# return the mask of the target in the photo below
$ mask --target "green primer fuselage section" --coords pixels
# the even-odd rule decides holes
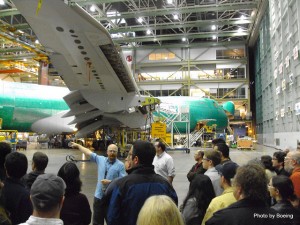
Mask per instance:
[[[0,116],[3,120],[2,129],[10,129],[17,130],[20,132],[26,132],[31,131],[31,125],[38,120],[48,117],[69,109],[63,98],[65,96],[70,92],[67,88],[29,84],[0,81]],[[172,109],[159,113],[163,114],[166,112],[172,115],[172,111],[177,112],[184,108],[189,108],[190,118],[190,131],[194,130],[198,122],[212,119],[216,121],[207,122],[207,125],[216,124],[219,131],[226,128],[228,124],[228,119],[223,108],[215,101],[211,99],[203,98],[177,96],[175,97],[158,97],[162,100],[161,107],[168,107]],[[180,131],[181,132],[185,132],[187,128],[187,123],[179,123],[175,122],[175,124]],[[154,115],[158,116],[158,113],[154,111]]]
[[[62,97],[69,93],[69,90],[66,88],[30,84],[7,82],[0,82],[0,117],[3,121],[2,125],[2,129],[13,129],[17,130],[21,132],[26,132],[31,131],[31,124],[40,119],[54,115],[64,110],[68,110],[69,108],[65,102]]]
[[[226,114],[224,110],[221,105],[220,105],[214,100],[206,98],[186,97],[180,97],[176,96],[176,97],[165,97],[160,98],[162,102],[162,104],[166,103],[166,105],[175,105],[182,108],[188,107],[190,115],[190,130],[191,132],[195,129],[198,122],[212,119],[216,121],[211,121],[207,122],[208,127],[214,124],[218,125],[216,126],[217,130],[220,131],[224,130],[228,124],[228,119]],[[178,122],[174,122],[180,132],[186,132],[187,127],[187,123]],[[155,113],[156,117],[159,114]],[[165,114],[162,111],[161,114]],[[161,106],[164,107],[166,106]]]

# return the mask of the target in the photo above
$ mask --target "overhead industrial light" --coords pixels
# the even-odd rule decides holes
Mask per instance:
[[[149,28],[146,32],[147,35],[150,35],[151,34],[151,30]]]
[[[188,39],[185,37],[183,37],[182,40],[184,42]]]
[[[246,19],[245,18],[245,16],[243,15],[239,18],[242,20]]]
[[[140,23],[144,22],[143,21],[143,19],[144,18],[140,17],[136,20]]]
[[[37,38],[35,41],[35,44],[39,44],[39,40]]]
[[[212,25],[211,29],[214,30],[216,30],[216,25]]]
[[[212,38],[214,40],[218,37],[215,35],[213,35]]]
[[[5,1],[4,0],[0,0],[0,5],[5,5]]]
[[[96,8],[93,4],[90,8],[91,13],[92,12],[95,12],[96,10]]]
[[[173,4],[173,0],[167,0],[167,4]]]
[[[242,33],[243,31],[242,27],[241,29],[240,27],[237,31],[238,33]]]
[[[179,18],[180,17],[176,14],[174,14],[173,17],[174,20],[178,20]]]

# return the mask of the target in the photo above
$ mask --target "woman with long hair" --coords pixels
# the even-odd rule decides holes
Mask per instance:
[[[283,214],[289,215],[289,218],[285,219],[288,220],[281,223],[284,224],[295,224],[299,225],[300,223],[300,213],[299,209],[294,208],[291,202],[295,199],[294,188],[292,181],[288,177],[283,175],[278,175],[280,176],[276,176],[272,177],[269,183],[268,188],[271,196],[275,199],[277,203],[270,208],[272,208],[276,210],[279,214],[277,215],[285,215]],[[289,223],[286,222],[288,221]]]
[[[89,225],[91,221],[91,211],[89,203],[87,198],[84,194],[80,193],[81,189],[82,183],[80,179],[80,173],[75,163],[71,162],[67,162],[60,168],[58,172],[58,176],[64,180],[66,184],[65,197],[63,205],[61,211],[60,216],[64,223],[64,225]]]
[[[184,219],[186,225],[197,225],[201,224],[202,221],[208,207],[211,201],[215,196],[214,188],[210,179],[208,176],[200,174],[199,174],[197,175],[196,175],[191,184],[187,195],[183,202],[182,211],[182,215]]]

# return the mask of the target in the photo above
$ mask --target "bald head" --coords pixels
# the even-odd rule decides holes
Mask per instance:
[[[108,150],[113,150],[118,151],[118,147],[114,144],[111,144],[108,146]]]
[[[110,161],[113,161],[117,158],[118,148],[115,144],[110,144],[107,149],[107,154]]]

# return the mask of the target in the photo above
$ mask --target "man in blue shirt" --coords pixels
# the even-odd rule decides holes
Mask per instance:
[[[100,156],[88,149],[78,144],[72,142],[71,147],[80,149],[79,150],[83,153],[89,156],[91,161],[96,163],[98,168],[98,177],[97,184],[94,197],[93,212],[93,225],[104,225],[104,220],[106,213],[103,197],[105,190],[110,182],[114,179],[125,176],[126,174],[124,165],[121,161],[117,159],[118,147],[113,144],[109,145],[107,151],[108,157]]]

